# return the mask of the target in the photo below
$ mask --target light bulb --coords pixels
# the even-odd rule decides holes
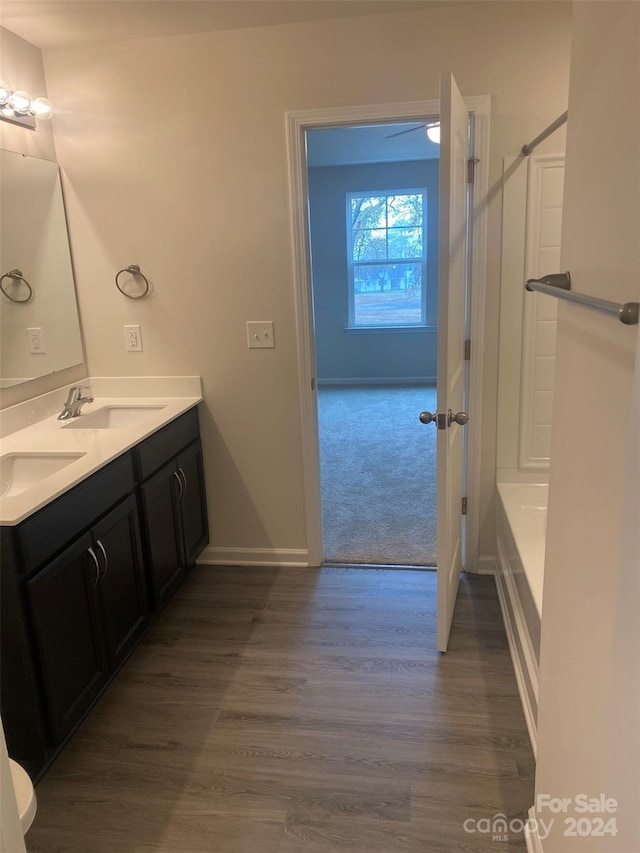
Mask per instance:
[[[0,107],[4,107],[8,104],[11,94],[11,90],[5,83],[0,81]]]
[[[434,123],[426,126],[426,130],[427,138],[432,142],[436,144],[440,144],[440,123]]]
[[[9,100],[9,104],[14,110],[16,114],[21,115],[27,114],[29,112],[32,102],[31,96],[27,92],[21,91],[14,91]]]
[[[53,112],[53,107],[50,101],[45,98],[36,98],[32,103],[30,112],[38,119],[48,120],[52,118]]]

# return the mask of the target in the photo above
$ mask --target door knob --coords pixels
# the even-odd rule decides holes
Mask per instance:
[[[469,415],[465,412],[459,412],[455,415],[450,408],[448,414],[448,425],[450,426],[454,423],[462,426],[467,424],[469,420]]]
[[[447,415],[425,411],[420,413],[419,418],[423,424],[435,423],[439,431],[447,429]]]
[[[436,413],[432,413],[428,411],[421,412],[418,419],[424,424],[436,423],[438,429],[445,429],[455,423],[462,426],[468,422],[470,416],[465,412],[459,412],[455,414],[449,408],[447,416]]]

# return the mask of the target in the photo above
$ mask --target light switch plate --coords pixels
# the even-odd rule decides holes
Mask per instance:
[[[247,321],[247,336],[249,348],[275,348],[274,331],[273,321]]]

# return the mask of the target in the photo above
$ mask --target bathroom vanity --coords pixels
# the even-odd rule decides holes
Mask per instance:
[[[2,716],[9,752],[36,780],[46,769],[176,591],[209,539],[197,399],[161,405],[126,406],[113,404],[79,417],[73,424],[36,426],[35,430],[56,429],[57,452],[28,454],[20,445],[33,440],[15,433],[3,447],[2,461],[16,466],[15,483],[3,476],[5,493],[17,492],[3,501],[2,548],[2,641],[1,682]],[[18,463],[51,464],[64,456],[72,461],[37,484],[23,487]],[[38,507],[29,513],[29,494]],[[47,488],[55,497],[46,499]],[[73,484],[64,489],[65,478]]]

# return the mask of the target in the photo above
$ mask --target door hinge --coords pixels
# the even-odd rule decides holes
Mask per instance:
[[[467,497],[462,497],[462,515],[466,516],[467,514]]]
[[[316,383],[315,377],[311,377],[311,390],[314,391],[315,391],[315,387]]]
[[[464,343],[464,361],[470,361],[471,355],[471,339],[466,339]]]
[[[467,182],[472,185],[475,181],[475,169],[476,165],[479,161],[479,158],[472,157],[467,160]]]

